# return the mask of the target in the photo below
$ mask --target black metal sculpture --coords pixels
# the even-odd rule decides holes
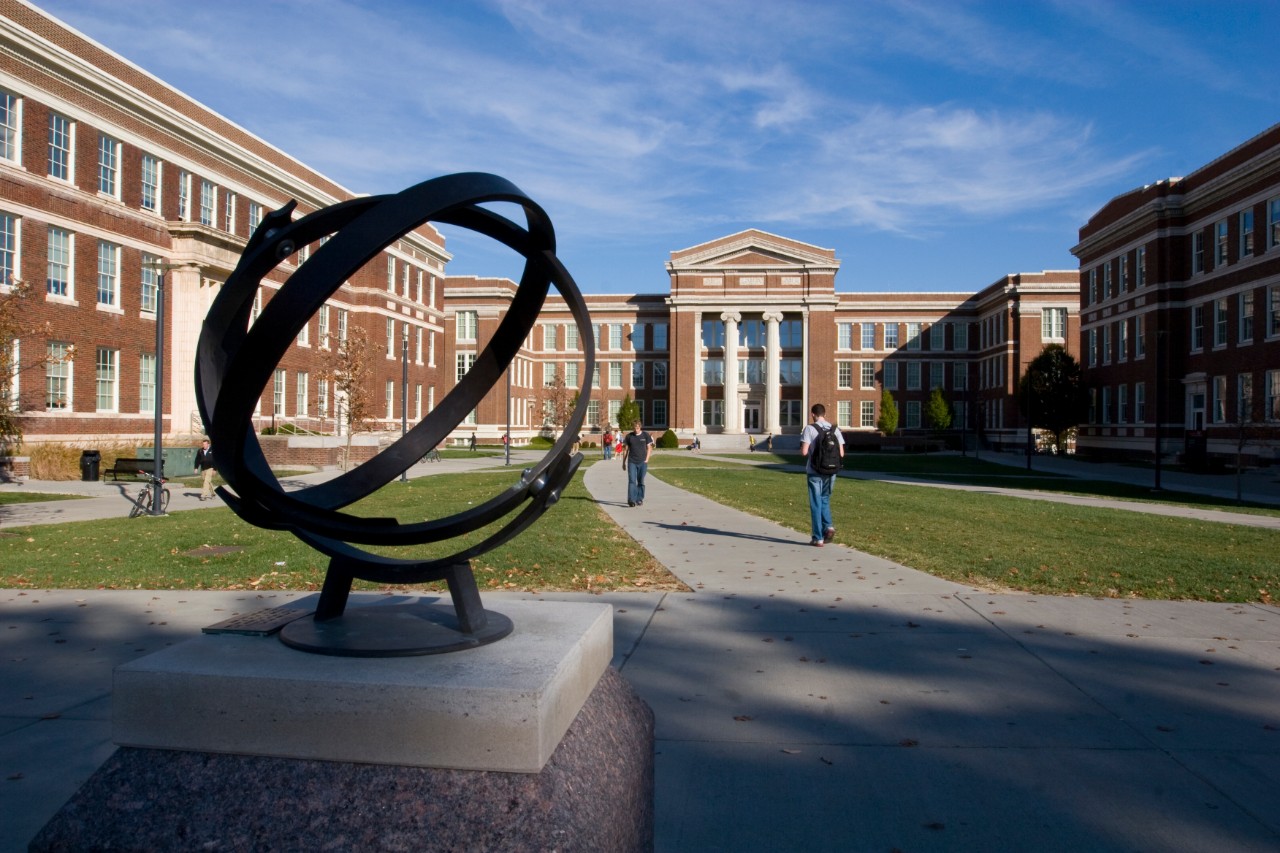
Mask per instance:
[[[462,173],[429,180],[398,193],[350,200],[291,221],[295,201],[268,215],[251,237],[238,264],[209,309],[199,340],[196,371],[197,403],[217,453],[217,469],[228,484],[218,494],[241,518],[259,527],[287,530],[331,558],[314,619],[298,619],[285,625],[280,638],[291,646],[325,654],[376,656],[424,654],[467,648],[500,639],[513,629],[509,619],[482,606],[469,560],[515,537],[555,503],[583,459],[569,450],[584,421],[595,355],[588,311],[575,282],[556,256],[553,225],[544,211],[512,183],[491,174]],[[376,457],[325,483],[287,493],[269,467],[251,421],[255,405],[279,361],[306,322],[349,277],[401,236],[428,221],[464,227],[502,242],[525,258],[524,270],[509,311],[469,371],[429,415]],[[448,517],[416,523],[356,516],[341,510],[390,482],[443,440],[499,381],[533,326],[552,284],[562,295],[580,332],[586,363],[577,404],[555,445],[510,488],[479,506]],[[446,580],[453,609],[416,604],[345,608],[354,579],[400,584]],[[373,553],[357,546],[402,546],[441,542],[506,520],[482,541],[440,559],[400,559]],[[261,279],[300,247],[330,237],[288,279],[250,326],[251,311]],[[496,202],[511,202],[524,209],[525,228],[480,205]]]

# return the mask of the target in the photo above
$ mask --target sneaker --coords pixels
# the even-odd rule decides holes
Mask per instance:
[[[636,505],[638,506],[642,506],[643,504],[643,500],[639,501],[637,501]]]
[[[635,502],[631,501],[628,501],[628,505],[629,507],[633,507],[636,506]]]
[[[833,541],[835,534],[835,529],[832,527],[828,527],[824,532],[823,543],[829,543]]]
[[[823,540],[817,539],[813,539],[810,544],[814,547],[823,547],[824,543]]]

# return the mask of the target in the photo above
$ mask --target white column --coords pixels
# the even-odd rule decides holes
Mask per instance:
[[[742,318],[740,314],[726,312],[720,316],[725,325],[724,358],[724,432],[728,434],[741,433],[738,392],[738,324]]]
[[[693,348],[694,363],[692,380],[693,384],[692,403],[694,410],[692,417],[693,430],[695,434],[706,431],[702,422],[702,397],[703,379],[702,370],[703,352],[701,330],[702,312],[694,312],[693,319],[695,338]],[[677,374],[674,357],[669,364],[670,374],[673,378]],[[675,352],[674,346],[671,351],[674,356]],[[673,330],[675,325],[673,316]]]
[[[777,312],[768,312],[762,315],[766,325],[766,391],[764,421],[765,432],[776,435],[780,433],[780,356],[779,325],[782,319],[782,314]]]

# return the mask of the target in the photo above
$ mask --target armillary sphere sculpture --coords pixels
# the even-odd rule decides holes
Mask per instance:
[[[583,459],[569,449],[584,420],[595,355],[588,311],[577,285],[557,257],[553,223],[537,204],[509,181],[491,174],[462,173],[429,180],[395,194],[353,199],[291,221],[295,201],[265,217],[208,312],[198,344],[196,379],[198,406],[216,450],[216,468],[228,484],[218,493],[237,515],[258,527],[287,530],[331,559],[314,617],[291,621],[280,634],[289,646],[323,654],[370,656],[425,654],[468,648],[501,639],[513,629],[509,618],[483,608],[469,561],[517,536],[555,503]],[[469,371],[429,415],[375,457],[327,482],[287,493],[271,471],[251,421],[255,406],[277,364],[306,322],[348,278],[397,239],[428,221],[459,226],[491,237],[525,257],[524,270],[508,312]],[[390,482],[445,439],[499,380],[530,333],[552,284],[561,293],[580,332],[586,363],[577,404],[554,447],[511,486],[485,503],[447,517],[411,523],[357,516],[342,510]],[[454,608],[415,603],[345,608],[354,579],[399,585],[446,580]],[[485,539],[441,558],[418,560],[376,554],[359,546],[408,546],[442,542],[493,526]],[[302,246],[330,238],[302,263],[250,324],[255,295],[263,277]],[[482,206],[493,202],[513,203],[524,210],[524,227]]]

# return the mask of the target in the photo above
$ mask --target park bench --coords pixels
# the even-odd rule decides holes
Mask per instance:
[[[146,474],[152,473],[154,469],[154,460],[137,458],[117,458],[113,466],[103,471],[103,476],[110,474],[113,481],[118,480],[122,475],[134,479],[144,478]]]

